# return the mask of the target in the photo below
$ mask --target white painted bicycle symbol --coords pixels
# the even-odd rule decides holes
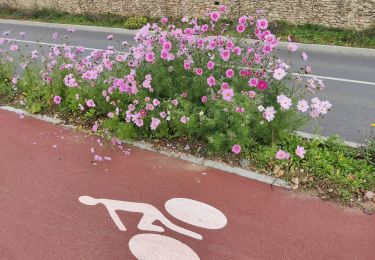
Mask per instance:
[[[157,232],[161,233],[164,232],[164,227],[152,223],[159,221],[167,228],[179,233],[199,240],[203,239],[202,235],[174,224],[166,217],[155,206],[145,203],[132,202],[106,199],[98,199],[87,196],[80,196],[79,201],[85,205],[94,206],[98,204],[103,204],[119,230],[126,231],[126,228],[115,211],[121,211],[142,213],[143,215],[138,225],[138,229],[145,231]],[[131,252],[137,259],[148,260],[167,260],[171,259],[188,260],[195,260],[200,258],[190,247],[176,239],[158,234],[139,234],[132,237],[129,242],[129,247]],[[209,229],[222,229],[227,223],[227,218],[221,211],[207,204],[195,200],[184,198],[175,198],[168,200],[165,204],[165,208],[168,213],[179,220],[197,227]]]

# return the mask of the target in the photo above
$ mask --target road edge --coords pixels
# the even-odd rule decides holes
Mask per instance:
[[[89,31],[93,32],[114,33],[126,35],[135,35],[139,30],[133,30],[120,28],[110,27],[105,27],[86,25],[65,24],[44,22],[22,20],[4,19],[0,19],[0,23],[5,23],[18,25],[31,26],[37,26],[47,28],[60,28],[58,29],[74,28],[77,30]],[[329,53],[351,55],[366,56],[375,57],[375,49],[365,48],[360,48],[341,46],[315,44],[297,43],[300,50],[314,52],[324,52]],[[280,42],[279,47],[283,48],[287,48],[289,42]],[[254,42],[256,40],[250,40],[250,42]]]

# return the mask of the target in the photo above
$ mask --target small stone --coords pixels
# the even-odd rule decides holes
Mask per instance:
[[[370,191],[368,191],[365,193],[365,197],[370,200],[375,198],[375,196],[374,192]]]
[[[280,177],[284,176],[284,171],[283,170],[279,170],[276,174],[276,177]]]
[[[296,184],[294,185],[299,185],[300,181],[299,178],[296,177],[291,179],[292,183]]]
[[[333,192],[333,190],[331,187],[329,190],[328,188],[328,192],[331,192],[329,193]]]
[[[315,181],[314,180],[314,179],[311,175],[308,180],[309,180],[309,182]]]
[[[275,165],[273,171],[274,174],[276,175],[281,168],[277,165]]]
[[[250,164],[250,161],[246,159],[241,159],[240,162],[241,167],[244,168],[248,168]]]
[[[364,213],[369,214],[374,214],[375,212],[375,203],[370,201],[368,201],[363,203],[362,204],[362,208]]]

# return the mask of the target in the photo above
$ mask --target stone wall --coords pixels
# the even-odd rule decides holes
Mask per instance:
[[[362,29],[375,24],[375,0],[241,0],[167,0],[0,0],[0,4],[7,4],[13,7],[20,8],[47,7],[53,7],[62,10],[74,13],[102,13],[107,12],[127,16],[138,15],[158,17],[167,16],[181,17],[186,15],[192,17],[202,17],[210,10],[217,8],[215,2],[229,6],[231,11],[229,16],[237,16],[240,14],[254,14],[256,10],[263,9],[270,20],[285,20],[294,23],[309,23],[325,25],[334,27]]]

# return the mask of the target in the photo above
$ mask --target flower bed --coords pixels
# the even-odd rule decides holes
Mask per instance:
[[[160,24],[146,24],[135,37],[137,46],[129,46],[125,43],[116,42],[112,35],[107,36],[109,42],[118,46],[86,53],[83,47],[70,47],[66,44],[53,46],[45,56],[42,49],[25,53],[16,42],[0,39],[1,53],[0,76],[3,80],[0,84],[0,103],[16,101],[33,113],[57,113],[68,120],[88,126],[95,132],[110,133],[122,139],[181,140],[202,144],[204,155],[217,156],[248,160],[258,167],[273,171],[276,176],[289,178],[298,187],[301,179],[306,180],[306,186],[322,185],[334,190],[333,195],[349,200],[356,196],[362,199],[366,192],[374,190],[375,182],[374,167],[365,160],[356,158],[354,151],[344,148],[336,141],[332,139],[327,142],[308,141],[296,136],[292,132],[310,120],[320,121],[331,109],[331,104],[316,97],[317,93],[325,88],[324,82],[315,78],[303,79],[303,75],[312,72],[307,63],[308,55],[303,52],[301,58],[306,64],[295,77],[289,66],[277,56],[278,38],[268,30],[268,22],[262,14],[240,17],[236,26],[237,37],[225,37],[220,33],[227,27],[218,21],[225,15],[225,7],[209,13],[210,23],[201,24],[195,19],[184,19],[185,29],[178,28],[163,18]],[[288,47],[291,55],[297,50],[297,44],[290,42]],[[257,42],[250,46],[244,40],[255,37]],[[52,37],[57,42],[60,36],[55,32]],[[23,72],[16,73],[17,63]],[[71,28],[66,34],[75,33]]]

